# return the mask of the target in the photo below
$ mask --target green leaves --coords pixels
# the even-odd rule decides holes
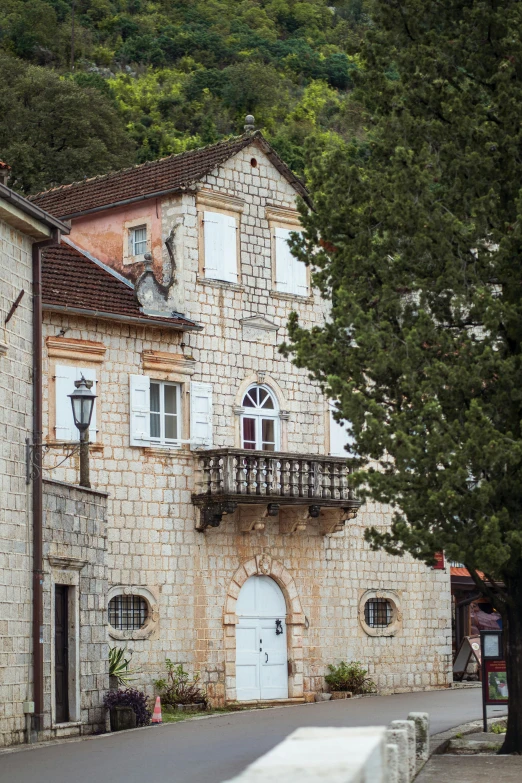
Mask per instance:
[[[358,455],[365,466],[355,477],[361,495],[389,504],[396,510],[391,531],[368,531],[368,540],[395,553],[408,552],[429,563],[436,551],[445,549],[448,555],[505,582],[522,564],[522,442],[521,427],[522,253],[520,184],[522,177],[522,11],[518,2],[459,2],[434,5],[415,0],[398,3],[376,1],[373,5],[374,19],[363,48],[361,69],[356,73],[356,95],[369,119],[366,139],[342,143],[313,155],[308,168],[316,211],[302,211],[307,236],[293,249],[314,266],[314,282],[332,302],[331,317],[323,327],[303,330],[294,314],[289,323],[290,342],[285,348],[299,366],[307,367],[331,397],[339,399],[343,416],[352,423]]]

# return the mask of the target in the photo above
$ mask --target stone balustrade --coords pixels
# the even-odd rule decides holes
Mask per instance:
[[[348,518],[356,515],[359,504],[349,486],[349,476],[352,471],[351,462],[346,459],[321,456],[224,448],[202,451],[197,454],[198,472],[193,500],[203,510],[201,528],[218,526],[223,515],[232,513],[238,505],[267,505],[265,516],[277,516],[280,506],[309,506],[309,517],[319,517],[321,508],[341,508],[346,510]]]

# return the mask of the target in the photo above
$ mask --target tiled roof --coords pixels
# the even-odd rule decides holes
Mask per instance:
[[[46,247],[42,252],[42,293],[43,309],[89,315],[102,319],[122,320],[133,323],[178,329],[191,329],[198,328],[194,322],[179,316],[171,317],[167,314],[156,317],[142,313],[133,287],[122,281],[100,262],[96,262],[68,244],[64,244]]]
[[[284,177],[289,181],[305,200],[309,201],[309,196],[303,184],[291,171],[258,131],[253,134],[246,134],[199,149],[182,153],[120,171],[59,187],[31,197],[31,201],[56,216],[67,218],[98,210],[124,202],[128,203],[151,197],[157,194],[165,194],[181,190],[200,180],[207,174],[251,143],[258,145]]]

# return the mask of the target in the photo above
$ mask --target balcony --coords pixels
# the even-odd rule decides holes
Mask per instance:
[[[200,511],[197,529],[203,531],[210,527],[219,527],[223,516],[237,513],[240,531],[263,530],[269,517],[278,517],[280,533],[304,532],[313,519],[318,520],[319,530],[325,535],[341,530],[346,520],[355,517],[360,504],[354,497],[347,481],[352,470],[349,459],[225,448],[202,451],[196,455],[199,465],[196,487],[197,491],[191,498]]]

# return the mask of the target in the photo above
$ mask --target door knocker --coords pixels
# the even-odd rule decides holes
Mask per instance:
[[[279,635],[283,633],[282,622],[280,619],[276,619],[275,621],[276,627],[276,632],[275,630],[276,635]]]

